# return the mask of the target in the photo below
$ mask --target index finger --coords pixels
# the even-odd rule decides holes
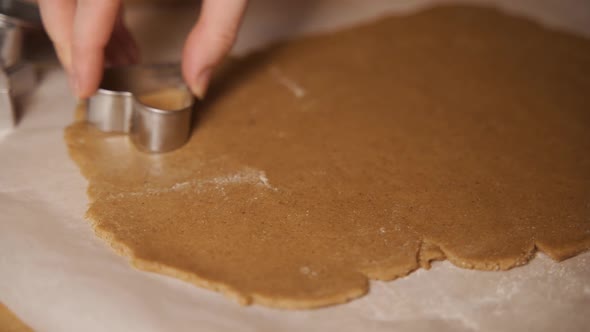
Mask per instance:
[[[200,98],[204,97],[213,70],[230,50],[235,40],[241,20],[247,5],[247,0],[204,0],[202,6],[201,13],[197,23],[189,34],[184,48],[182,65],[184,78],[189,85],[194,94]]]
[[[72,34],[75,11],[75,0],[39,0],[38,3],[40,10],[42,20],[46,30],[56,50],[58,56],[68,74],[72,73],[71,57],[72,53]]]
[[[78,97],[85,98],[93,94],[97,89],[102,77],[104,62],[104,50],[111,36],[121,5],[120,0],[78,0],[74,22],[73,41],[73,54],[72,59],[74,71],[75,86]]]

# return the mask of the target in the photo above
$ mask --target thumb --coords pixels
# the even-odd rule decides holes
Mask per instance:
[[[247,0],[205,0],[203,3],[200,16],[197,23],[190,33],[184,46],[182,70],[184,78],[194,94],[198,97],[202,99],[205,94],[214,69],[231,49],[235,40],[240,23],[247,4]]]

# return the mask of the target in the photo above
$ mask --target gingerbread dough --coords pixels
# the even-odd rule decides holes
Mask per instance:
[[[527,263],[538,249],[558,261],[590,248],[590,41],[486,9],[446,6],[406,17],[393,17],[342,32],[284,43],[228,64],[219,75],[200,111],[193,136],[183,149],[158,156],[137,152],[127,137],[101,133],[80,121],[65,130],[71,155],[89,182],[90,207],[87,213],[97,233],[141,269],[171,275],[247,302],[285,308],[310,308],[343,302],[368,292],[368,279],[390,280],[404,275],[436,259],[447,259],[459,267],[487,270],[507,269]]]
[[[0,301],[0,331],[7,332],[29,332],[33,330],[24,323],[2,303]]]

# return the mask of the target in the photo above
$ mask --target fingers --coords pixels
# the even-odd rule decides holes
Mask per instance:
[[[85,98],[94,93],[98,86],[102,75],[104,62],[104,54],[107,52],[112,64],[128,64],[136,62],[138,58],[138,49],[131,35],[125,26],[119,12],[121,4],[119,0],[38,0],[43,22],[47,32],[53,42],[60,61],[68,73],[73,90],[80,98]],[[105,50],[107,44],[111,44],[109,49]]]
[[[247,0],[204,0],[199,20],[189,35],[185,44],[183,55],[183,63],[182,67],[184,79],[188,84],[195,95],[200,98],[204,97],[214,68],[225,56],[230,50],[235,40],[241,20],[247,4]]]
[[[93,94],[99,86],[105,60],[105,51],[112,64],[128,64],[138,61],[138,49],[131,35],[118,16],[121,5],[121,0],[39,0],[42,17],[48,33],[54,43],[60,60],[69,74],[75,91],[78,97],[85,98]],[[235,39],[242,16],[248,0],[204,0],[201,17],[189,35],[183,53],[183,75],[195,95],[203,97],[209,83],[213,70],[230,50]]]
[[[79,98],[86,98],[92,95],[98,88],[103,71],[104,61],[104,51],[111,37],[117,18],[118,13],[121,5],[119,0],[78,0],[75,14],[73,34],[72,51],[75,91]]]
[[[43,23],[49,36],[53,43],[60,61],[69,74],[73,74],[72,67],[72,36],[76,4],[76,0],[39,0],[38,2]]]

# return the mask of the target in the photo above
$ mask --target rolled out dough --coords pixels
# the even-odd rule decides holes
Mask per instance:
[[[507,269],[527,263],[538,249],[559,261],[590,248],[590,41],[491,10],[465,7],[442,7],[406,17],[390,17],[368,25],[336,33],[279,44],[228,64],[221,72],[200,112],[194,133],[186,146],[168,154],[150,155],[136,151],[125,136],[103,134],[79,121],[65,130],[70,153],[89,182],[90,207],[87,214],[98,235],[131,260],[138,268],[174,276],[249,303],[286,308],[310,308],[343,302],[368,292],[368,279],[392,280],[438,259],[447,259],[459,267],[487,270]]]
[[[33,330],[25,324],[16,316],[3,304],[0,301],[0,331],[5,332],[30,332]]]

